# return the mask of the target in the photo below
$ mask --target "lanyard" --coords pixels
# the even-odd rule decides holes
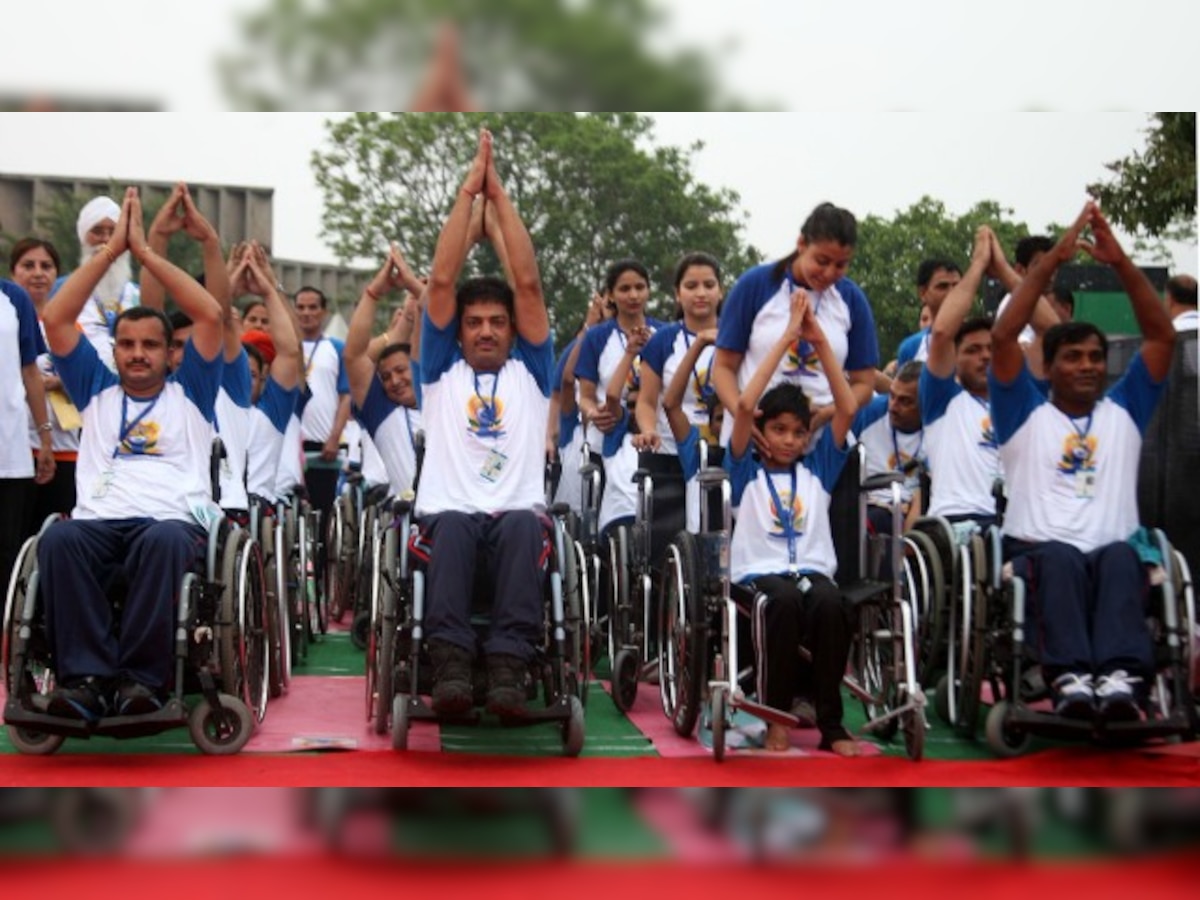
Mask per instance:
[[[129,395],[123,392],[122,407],[122,417],[119,435],[118,443],[113,452],[113,458],[117,460],[122,446],[134,429],[153,409],[161,395],[161,391],[149,401],[148,405],[139,412],[132,422],[128,421],[128,407]]]
[[[771,497],[788,545],[789,569],[794,574],[797,568],[797,534],[794,521],[794,509],[797,487],[797,478],[795,464],[793,464],[790,473],[791,493],[789,499],[789,506],[785,514],[783,504],[770,472],[765,469],[763,471]]]
[[[311,369],[317,352],[324,338],[323,336],[317,339],[310,354],[305,359],[305,375],[306,381],[311,373]]]
[[[705,372],[705,377],[702,383],[694,365],[692,369],[693,381],[696,389],[697,395],[701,403],[705,403],[712,394],[713,390],[711,386],[712,364],[710,360],[709,368]],[[690,348],[690,341],[693,334],[682,324],[681,328],[685,344],[685,354]]]
[[[1093,422],[1094,410],[1088,414],[1085,427],[1081,430],[1076,422],[1076,417],[1072,417],[1064,413],[1078,437],[1078,441],[1073,452],[1074,458],[1081,464],[1086,461],[1089,455],[1088,440]]]
[[[897,471],[904,471],[901,461],[901,454],[898,442],[897,431],[895,427],[891,427],[891,432],[894,451],[895,466]],[[912,462],[918,463],[923,446],[923,428],[918,432],[920,436],[916,450],[910,457]]]
[[[415,453],[416,447],[415,438],[411,422],[410,411],[406,406],[404,409],[404,415],[410,443]]]
[[[481,418],[489,429],[496,421],[496,396],[500,371],[493,373],[484,374],[492,374],[493,380],[490,399],[485,399],[480,390],[479,372],[473,372],[475,394],[483,408]]]

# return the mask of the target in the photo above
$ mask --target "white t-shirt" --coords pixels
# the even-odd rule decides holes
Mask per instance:
[[[220,507],[230,510],[248,510],[246,482],[247,456],[250,437],[250,400],[252,393],[248,356],[243,350],[238,358],[224,366],[221,386],[216,403],[216,431],[225,446],[226,455],[219,467]]]
[[[206,523],[213,510],[209,477],[214,410],[223,364],[220,353],[211,362],[203,359],[189,340],[181,366],[153,400],[140,400],[127,396],[113,372],[103,365],[90,342],[80,340],[69,357],[55,357],[55,363],[84,421],[76,472],[77,500],[73,518],[114,520],[140,518]]]
[[[29,419],[22,370],[24,366],[34,364],[41,349],[36,310],[27,293],[12,281],[0,280],[0,360],[0,478],[11,479],[33,478],[35,472],[27,426]]]
[[[303,405],[301,424],[302,441],[324,443],[329,437],[335,420],[340,397],[349,393],[348,381],[342,357],[344,346],[340,340],[324,337],[317,340],[304,340],[302,350],[305,367],[305,376],[310,395]]]
[[[46,403],[47,419],[51,425],[52,449],[56,454],[65,453],[77,453],[79,446],[79,429],[64,430],[52,405],[49,391],[47,391]],[[43,375],[56,375],[52,358],[48,351],[37,356],[38,371]],[[40,434],[36,428],[31,412],[28,412],[30,448],[36,453],[41,445]],[[44,325],[39,321],[38,325],[44,342],[45,338]]]
[[[1181,332],[1196,331],[1200,325],[1200,313],[1196,310],[1189,310],[1177,316],[1173,319],[1173,324],[1176,332]]]
[[[299,389],[284,390],[273,378],[269,377],[257,404],[249,412],[249,436],[247,462],[247,493],[272,501],[278,499],[277,488],[278,470],[282,468],[285,433],[291,424],[298,436],[298,420],[293,413],[299,397]],[[295,473],[299,473],[299,450],[290,455],[297,460]],[[289,489],[298,482],[292,480]]]
[[[1027,346],[1032,343],[1037,337],[1032,325],[1026,324],[1018,336],[1018,343],[1023,346]],[[996,318],[998,320],[1011,300],[1012,295],[1009,293],[1004,296],[997,307]]]
[[[1000,453],[1009,477],[1007,510],[1004,525],[1004,535],[1030,542],[1060,541],[1087,553],[1112,543],[1128,540],[1138,528],[1137,477],[1142,439],[1166,382],[1154,384],[1139,353],[1123,377],[1086,417],[1072,419],[1044,396],[1025,366],[1010,386],[989,377],[997,433],[1001,441]]]
[[[659,375],[662,384],[657,411],[657,431],[661,440],[660,453],[677,454],[676,443],[662,401],[665,394],[676,374],[695,337],[679,322],[659,330],[643,349],[642,360]],[[709,409],[705,401],[706,396],[715,396],[715,388],[712,383],[712,366],[715,347],[711,345],[702,350],[689,379],[689,385],[684,397],[682,410],[692,425],[703,431],[709,426]]]
[[[924,443],[924,429],[906,433],[893,427],[888,414],[888,396],[877,396],[857,414],[853,427],[858,441],[866,449],[866,477],[891,472],[903,471],[905,467],[914,461],[923,466],[927,464]],[[902,502],[909,503],[920,484],[919,470],[908,472],[901,488]],[[891,504],[891,489],[884,489],[870,493],[869,500],[874,504],[886,506]]]
[[[276,470],[275,497],[279,499],[293,492],[296,487],[304,484],[303,454],[301,436],[301,427],[299,414],[293,411],[287,424],[279,450],[278,465]],[[299,391],[295,407],[298,409],[304,400]]]
[[[383,476],[378,483],[388,483],[393,495],[400,496],[411,489],[416,472],[416,449],[417,435],[422,429],[422,416],[419,410],[398,406],[388,398],[381,382],[376,375],[372,380],[362,409],[355,409],[355,415],[381,458]],[[364,440],[364,475],[366,471],[366,444]]]
[[[954,377],[938,378],[926,367],[920,376],[919,395],[931,481],[930,516],[995,516],[993,487],[1002,470],[991,410],[987,400],[975,396],[964,390]]]
[[[477,372],[464,361],[457,340],[457,318],[444,329],[437,328],[426,314],[423,325],[420,374],[422,387],[421,402],[428,445],[417,503],[418,516],[450,511],[493,513],[544,508],[544,445],[554,358],[551,339],[536,347],[518,336],[512,354],[498,372]]]

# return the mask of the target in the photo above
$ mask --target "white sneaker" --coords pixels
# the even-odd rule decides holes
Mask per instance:
[[[1134,687],[1141,679],[1130,675],[1124,670],[1116,670],[1099,678],[1095,693],[1100,713],[1106,721],[1137,721],[1140,717],[1140,711],[1137,702]]]
[[[1065,718],[1080,719],[1091,719],[1095,709],[1095,697],[1091,674],[1066,673],[1056,678],[1052,686],[1056,714]]]

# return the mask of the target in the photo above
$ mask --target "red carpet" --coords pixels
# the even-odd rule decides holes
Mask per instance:
[[[163,755],[62,755],[45,759],[11,755],[0,760],[0,782],[10,786],[367,786],[692,786],[885,786],[908,787],[945,786],[1200,786],[1200,760],[1186,756],[1104,751],[1074,747],[1050,750],[1015,760],[911,762],[903,758],[873,757],[847,760],[833,758],[771,759],[747,755],[720,764],[706,758],[510,758],[424,753],[244,754],[227,758]]]

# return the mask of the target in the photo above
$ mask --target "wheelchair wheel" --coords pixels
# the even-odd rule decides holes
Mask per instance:
[[[561,557],[557,561],[560,569],[563,610],[566,628],[566,644],[568,681],[573,685],[575,694],[582,703],[586,703],[590,674],[587,669],[586,650],[586,618],[584,614],[583,582],[576,553],[576,547],[565,522],[555,522],[556,537],[555,544],[556,555],[561,548]]]
[[[1013,724],[1013,707],[1007,700],[1000,700],[989,711],[985,725],[985,735],[989,747],[996,756],[1004,758],[1012,758],[1025,754],[1031,746],[1032,738],[1029,733]]]
[[[624,713],[628,713],[632,708],[636,700],[638,689],[639,660],[636,651],[628,647],[624,647],[618,650],[612,669],[612,697],[618,709]]]
[[[396,694],[391,706],[391,726],[392,748],[396,751],[406,751],[408,747],[409,728],[410,724],[408,710],[409,697],[405,694]]]
[[[585,741],[585,719],[583,705],[577,696],[569,696],[568,701],[570,712],[569,718],[564,720],[561,726],[563,738],[563,751],[565,756],[569,758],[577,758],[582,751]]]
[[[20,754],[31,756],[46,756],[53,755],[61,747],[65,740],[65,736],[49,734],[15,726],[7,726],[6,730],[10,742]]]
[[[190,714],[188,720],[189,731],[194,743],[204,754],[218,756],[235,754],[241,751],[252,735],[254,725],[252,712],[239,698],[221,692],[219,696],[220,710],[213,707],[206,698],[202,698]]]
[[[924,751],[926,732],[926,722],[921,708],[915,708],[903,714],[901,726],[907,756],[914,762],[921,761]]]
[[[307,512],[308,521],[307,530],[307,554],[308,564],[306,568],[308,587],[306,594],[308,601],[309,629],[310,640],[327,633],[328,623],[328,610],[324,588],[323,579],[318,577],[317,569],[320,556],[325,550],[321,535],[321,517],[319,512],[310,507]]]
[[[281,608],[277,594],[278,586],[277,558],[275,548],[275,528],[273,520],[266,516],[262,521],[260,547],[263,557],[263,578],[266,625],[266,638],[268,646],[268,692],[270,700],[281,697],[287,684],[284,672],[283,647],[286,627],[281,620]]]
[[[861,686],[871,698],[862,702],[868,722],[881,717],[899,706],[900,687],[895,676],[902,649],[896,645],[903,639],[894,621],[896,614],[889,603],[866,602],[860,607],[858,636],[855,643],[857,656],[857,676]],[[882,740],[889,741],[895,736],[900,724],[897,718],[892,718],[871,732]]]
[[[934,694],[934,705],[935,713],[942,722],[949,725],[954,725],[950,707],[950,696],[951,688],[949,675],[944,674],[939,677]]]
[[[389,528],[385,535],[382,558],[377,569],[379,573],[377,593],[378,598],[377,625],[372,628],[372,636],[377,641],[373,664],[374,698],[374,728],[376,734],[382,735],[387,732],[389,711],[394,711],[393,695],[395,690],[393,678],[395,669],[397,611],[397,597],[394,584],[398,536],[396,528]]]
[[[608,659],[614,674],[617,652],[628,638],[628,625],[630,614],[628,529],[624,526],[620,526],[609,537],[609,602],[608,627]]]
[[[274,605],[276,611],[278,648],[278,673],[281,692],[286,692],[290,685],[292,669],[292,650],[293,630],[290,609],[290,597],[288,589],[288,573],[289,553],[285,538],[284,521],[276,521],[273,534],[273,565],[275,590]]]
[[[956,698],[958,718],[956,726],[960,734],[973,739],[978,731],[982,689],[986,667],[986,637],[989,626],[986,594],[977,583],[973,588],[968,602],[962,604],[963,610],[960,677]]]
[[[32,592],[36,592],[37,540],[35,535],[24,542],[13,565],[6,597],[0,651],[4,673],[4,685],[8,697],[18,694],[18,682],[23,677],[27,680],[26,685],[36,691],[36,686],[28,672],[20,673],[15,670],[19,634],[27,597]]]
[[[262,605],[262,581],[261,560],[257,547],[245,530],[235,530],[227,532],[219,577],[223,586],[220,617],[219,654],[222,688],[228,694],[240,697],[259,722],[265,717],[267,694],[266,678],[268,665],[264,626],[265,614]]]
[[[351,625],[350,633],[351,641],[354,647],[359,650],[365,650],[367,646],[369,633],[371,628],[371,614],[367,611],[361,611],[355,615]]]
[[[664,713],[671,721],[676,733],[689,738],[694,732],[701,705],[702,682],[707,661],[705,657],[707,630],[706,603],[700,578],[696,537],[683,531],[667,549],[659,608],[659,670],[660,694]]]
[[[932,539],[923,532],[915,531],[905,535],[905,542],[912,550],[914,558],[905,560],[906,568],[916,568],[922,576],[914,579],[918,595],[911,598],[918,622],[916,641],[918,682],[923,683],[939,668],[943,644],[945,640],[945,622],[946,582],[941,555]]]
[[[343,542],[349,528],[346,509],[349,502],[348,494],[343,493],[335,502],[330,511],[328,526],[324,544],[325,554],[323,570],[323,592],[326,599],[329,621],[340,622],[343,614],[343,592],[345,583],[343,579]]]
[[[287,509],[285,523],[285,543],[288,565],[287,570],[289,609],[289,626],[292,665],[306,660],[309,640],[309,623],[307,611],[307,581],[306,574],[307,554],[306,525],[298,503]]]

